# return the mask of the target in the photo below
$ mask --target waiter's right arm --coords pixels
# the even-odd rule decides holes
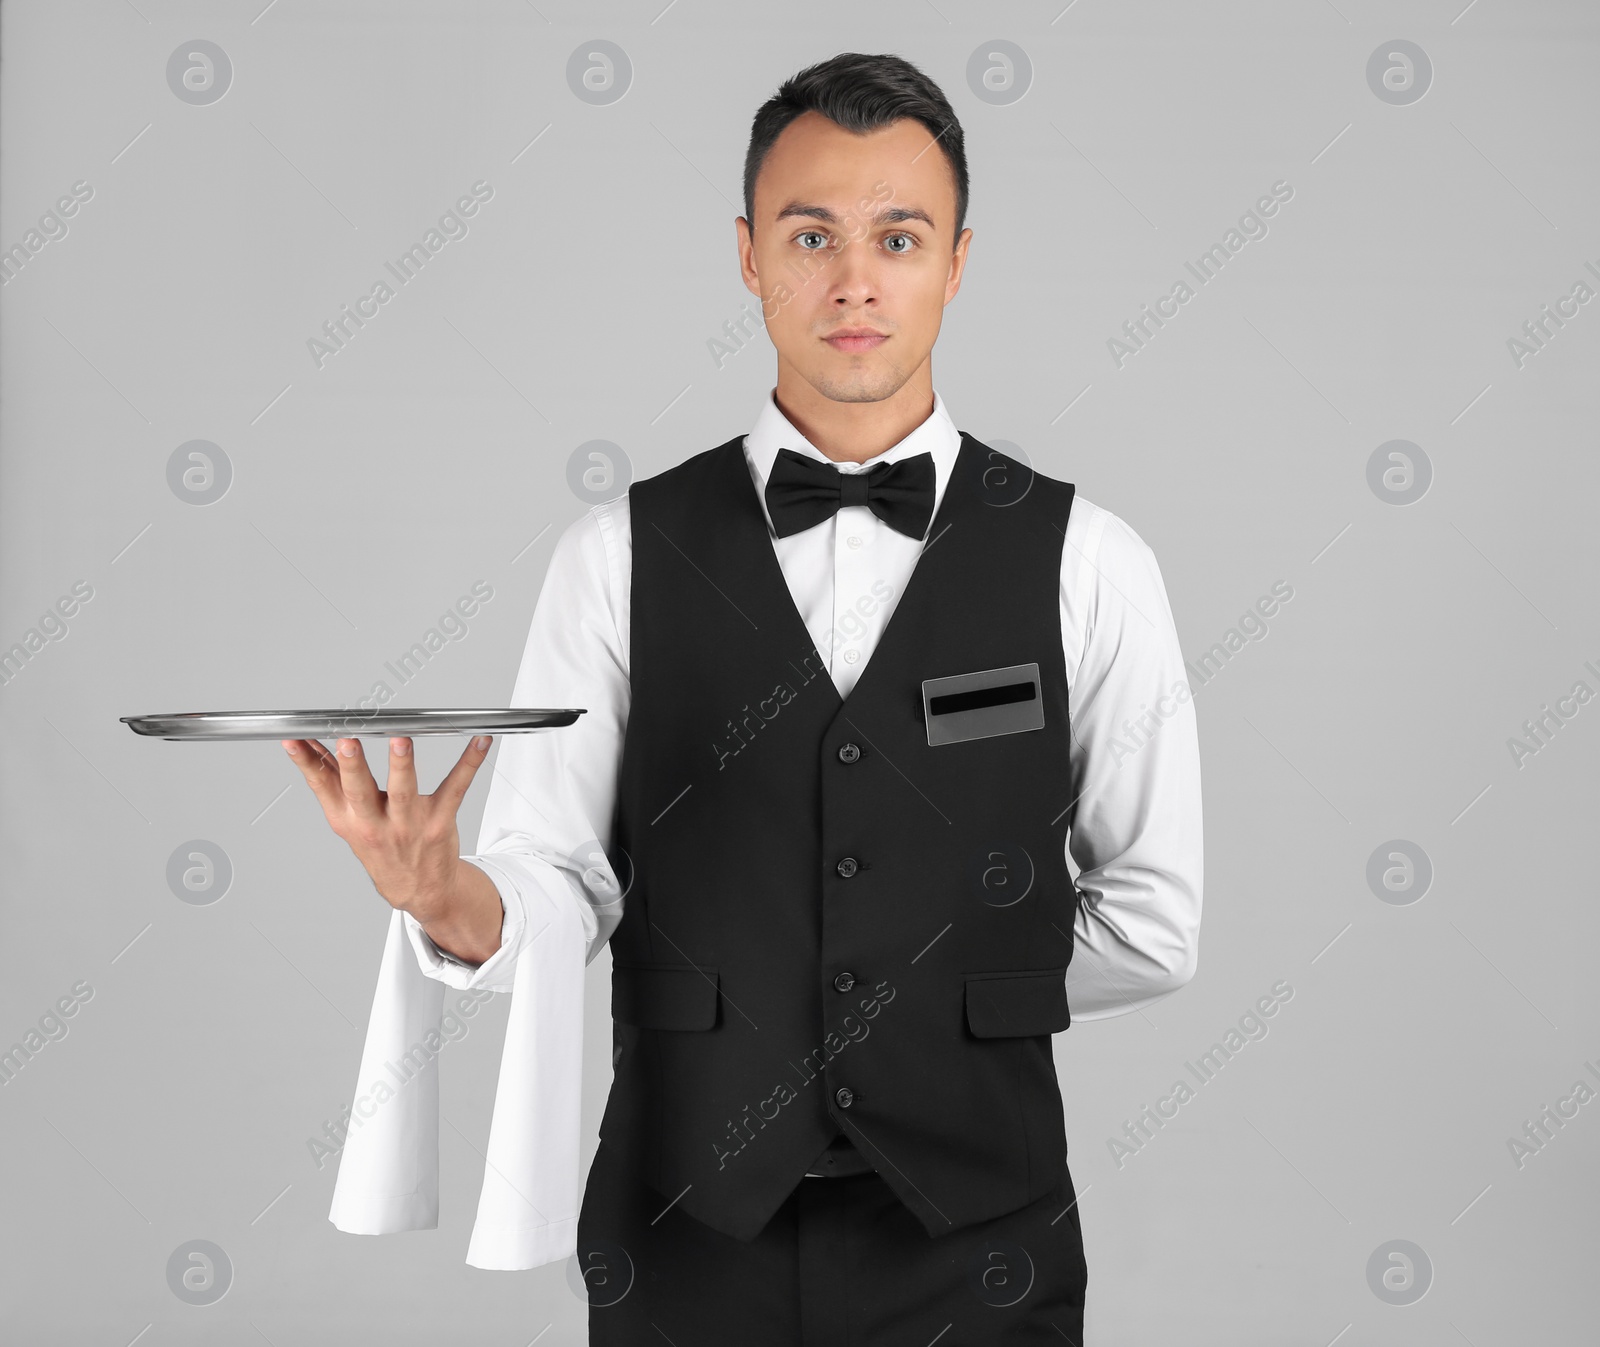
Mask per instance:
[[[586,708],[571,726],[503,737],[491,779],[475,853],[461,857],[470,888],[457,889],[456,903],[470,911],[475,891],[490,915],[460,950],[452,946],[451,912],[424,922],[407,913],[406,927],[423,971],[455,987],[509,990],[520,951],[577,915],[581,921],[586,963],[601,949],[622,917],[624,901],[607,855],[631,693],[628,640],[631,568],[628,502],[626,495],[592,508],[564,530],[555,545],[537,602],[510,702],[513,707]],[[484,904],[485,878],[493,885],[500,903]],[[493,952],[478,960],[486,936]]]

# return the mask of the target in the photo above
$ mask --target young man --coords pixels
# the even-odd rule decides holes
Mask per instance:
[[[307,778],[403,924],[421,972],[453,986],[510,989],[538,999],[538,1018],[509,1032],[489,1164],[531,1214],[518,1227],[486,1187],[479,1222],[541,1239],[478,1265],[527,1267],[576,1246],[594,1344],[1080,1343],[1087,1272],[1050,1035],[1080,1021],[1140,1009],[1193,976],[1201,905],[1201,824],[1195,720],[1165,589],[1150,549],[1117,517],[955,427],[932,385],[931,351],[972,244],[962,130],[939,88],[900,57],[844,54],[799,73],[756,113],[747,160],[738,259],[778,355],[777,383],[751,430],[597,505],[559,539],[541,594],[512,703],[588,708],[574,727],[507,740],[487,804],[479,856],[460,857],[453,816],[488,744],[471,745],[435,796],[419,798],[406,740],[392,742],[388,794],[379,793],[354,740],[294,746]],[[573,1083],[583,963],[611,945],[615,1076],[573,1236],[547,1173],[496,1164],[507,1072],[534,1056],[545,1090],[509,1124],[573,1145],[576,1099],[555,1100],[554,1070]],[[359,1214],[334,1204],[341,1229],[382,1230],[431,1223],[398,1179]],[[402,974],[394,925],[374,1013]],[[346,1152],[339,1178],[355,1192],[372,1152]]]

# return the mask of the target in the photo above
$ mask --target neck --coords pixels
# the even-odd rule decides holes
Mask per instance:
[[[782,362],[773,396],[780,412],[826,457],[837,462],[866,462],[891,448],[927,420],[934,408],[930,364],[926,363],[891,395],[878,401],[835,401],[819,392]]]

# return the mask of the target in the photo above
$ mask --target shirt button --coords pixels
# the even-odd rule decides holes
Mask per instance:
[[[835,1091],[835,1100],[837,1105],[841,1108],[848,1108],[852,1103],[854,1099],[853,1092],[847,1087],[841,1087]]]
[[[847,742],[838,748],[838,757],[841,762],[848,763],[854,763],[860,758],[861,752],[858,745],[852,742]]]
[[[860,651],[855,648],[850,648],[845,651],[844,658],[847,663],[854,664],[860,659]]]
[[[862,546],[862,539],[857,536],[851,536],[846,539],[847,545],[851,550],[858,549]]]
[[[859,868],[857,860],[852,857],[845,857],[838,862],[836,868],[839,875],[846,878],[853,876]]]
[[[849,972],[842,972],[836,976],[833,982],[834,987],[840,992],[849,992],[855,984],[855,980],[853,974]]]

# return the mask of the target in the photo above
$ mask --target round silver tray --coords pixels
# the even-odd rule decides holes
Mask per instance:
[[[311,739],[525,732],[571,725],[587,708],[532,709],[421,708],[408,710],[271,710],[171,713],[119,717],[136,733],[176,741],[227,741],[267,739]]]

